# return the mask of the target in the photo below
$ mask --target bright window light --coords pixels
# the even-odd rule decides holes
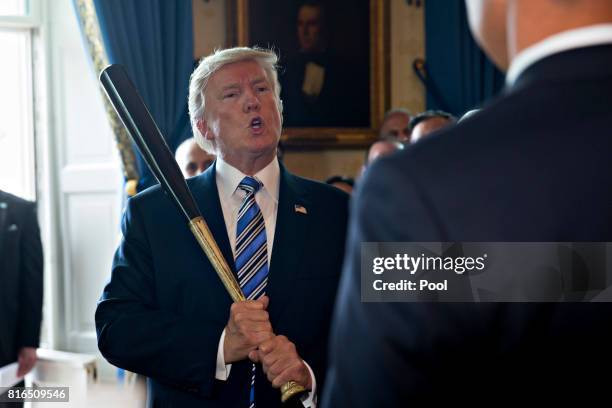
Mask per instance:
[[[30,200],[35,199],[35,177],[33,131],[33,112],[31,46],[30,30],[21,29],[0,29],[0,48],[3,62],[0,66],[0,131],[0,189]],[[1,5],[6,0],[0,0]]]
[[[28,0],[0,0],[0,16],[22,16],[27,14],[28,6]]]

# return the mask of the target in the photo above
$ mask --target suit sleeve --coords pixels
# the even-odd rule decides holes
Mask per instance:
[[[28,203],[24,215],[22,238],[20,244],[20,249],[21,268],[19,272],[20,281],[19,286],[20,292],[17,347],[38,347],[40,334],[42,315],[43,287],[43,254],[35,204]]]
[[[196,321],[185,316],[180,316],[159,308],[156,296],[156,286],[151,251],[147,238],[145,227],[137,207],[137,200],[130,199],[122,223],[123,240],[115,255],[110,282],[106,286],[97,307],[95,319],[98,338],[98,346],[102,354],[111,364],[146,376],[186,391],[207,396],[211,395],[215,380],[217,345],[222,328],[218,331],[214,329],[218,324],[205,321]]]
[[[317,222],[320,228],[318,236],[321,244],[317,251],[312,251],[328,258],[330,262],[328,267],[335,277],[332,284],[321,285],[318,289],[318,296],[321,300],[329,299],[329,309],[320,309],[316,316],[309,310],[309,315],[317,321],[316,326],[320,327],[321,333],[317,342],[302,350],[301,356],[309,367],[316,387],[308,396],[312,398],[303,400],[304,407],[317,406],[324,391],[327,383],[326,377],[329,354],[329,335],[331,327],[331,315],[336,294],[345,251],[348,216],[349,195],[333,187],[324,201],[326,207],[325,218]],[[324,286],[329,286],[329,290]]]
[[[369,170],[352,203],[347,250],[334,316],[330,344],[330,362],[327,378],[327,386],[322,399],[322,407],[352,407],[397,406],[418,402],[418,398],[408,399],[426,389],[428,368],[430,363],[428,350],[432,345],[433,338],[439,334],[436,330],[445,323],[429,319],[433,316],[426,304],[386,303],[361,303],[361,288],[360,255],[362,242],[397,242],[414,241],[416,236],[423,241],[440,241],[443,233],[436,217],[422,192],[406,173],[388,165],[384,158]],[[402,403],[397,400],[398,396],[406,396]]]

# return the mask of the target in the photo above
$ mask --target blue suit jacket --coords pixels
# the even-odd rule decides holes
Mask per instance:
[[[247,407],[250,377],[250,361],[234,363],[227,382],[215,380],[216,356],[220,335],[228,320],[231,299],[189,230],[185,220],[168,197],[156,186],[129,200],[123,223],[124,238],[115,256],[111,279],[104,290],[96,312],[96,323],[100,352],[114,365],[148,376],[149,406]],[[342,264],[347,216],[347,195],[332,187],[297,177],[289,173],[281,166],[278,213],[267,293],[270,299],[268,311],[275,333],[287,336],[296,346],[299,354],[313,369],[319,387],[324,385],[328,333],[336,290]],[[214,164],[203,174],[187,181],[203,215],[227,260],[233,268],[233,258],[218,196]],[[259,406],[268,407],[280,406],[280,393],[272,387],[258,366],[256,385],[256,396]],[[307,208],[307,214],[295,212],[295,204]]]
[[[347,259],[340,286],[330,349],[331,361],[323,407],[430,406],[450,401],[455,405],[523,405],[526,401],[567,402],[570,397],[582,398],[581,404],[609,396],[607,376],[599,374],[599,368],[612,365],[612,303],[503,304],[417,303],[360,303],[360,243],[365,241],[416,242],[516,242],[612,241],[612,45],[576,49],[548,57],[528,67],[512,88],[482,111],[458,125],[418,143],[404,151],[374,163],[357,193],[350,230]]]

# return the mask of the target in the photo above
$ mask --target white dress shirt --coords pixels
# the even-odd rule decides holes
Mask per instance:
[[[239,209],[246,194],[242,189],[237,189],[240,183],[246,175],[218,157],[216,161],[216,182],[221,206],[232,253],[235,258],[236,230],[237,226]],[[263,184],[262,188],[255,194],[255,199],[263,215],[266,230],[268,263],[271,259],[276,225],[280,182],[280,169],[278,161],[275,157],[268,165],[252,176]],[[230,376],[231,364],[225,364],[223,347],[225,335],[224,329],[219,342],[217,356],[216,379],[224,381]],[[304,362],[310,373],[312,384],[312,390],[302,398],[302,402],[305,408],[316,408],[316,383],[314,374],[310,366]]]
[[[530,66],[538,61],[554,54],[578,48],[607,44],[612,44],[612,24],[598,24],[565,31],[553,35],[521,51],[513,60],[507,73],[506,80],[507,85],[512,86],[519,76]]]

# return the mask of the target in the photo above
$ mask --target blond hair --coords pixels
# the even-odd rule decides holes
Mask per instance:
[[[197,127],[197,122],[204,117],[205,109],[205,94],[209,80],[213,74],[226,65],[238,62],[247,61],[255,61],[262,67],[273,88],[279,112],[282,119],[282,102],[280,98],[280,85],[278,79],[277,68],[278,56],[271,50],[255,47],[237,47],[227,49],[217,50],[212,54],[200,60],[199,64],[190,77],[188,104],[191,125],[194,137],[199,146],[204,150],[215,155],[214,147],[210,141],[206,140]]]

